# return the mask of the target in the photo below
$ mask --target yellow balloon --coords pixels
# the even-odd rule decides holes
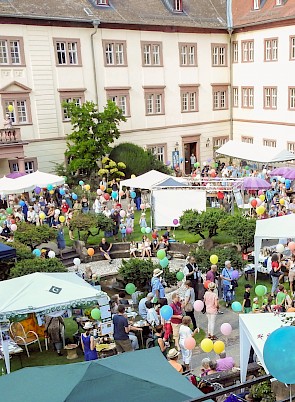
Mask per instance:
[[[131,178],[135,178],[136,176],[137,175],[133,174],[132,173]]]
[[[264,206],[260,206],[256,208],[256,211],[257,215],[262,215],[265,211],[265,207]]]
[[[64,216],[60,216],[59,219],[60,222],[63,223],[65,222],[65,217]]]
[[[213,265],[217,264],[218,260],[218,256],[216,255],[212,255],[211,254],[210,259],[211,264],[215,264]]]
[[[11,112],[15,109],[14,108],[13,105],[8,105],[8,111]]]
[[[263,194],[259,196],[259,199],[262,201],[266,200],[265,199],[265,194],[264,196]]]
[[[280,199],[280,201],[279,201],[281,205],[284,205],[285,204],[285,200],[284,199]]]
[[[213,348],[215,353],[218,354],[222,353],[225,349],[225,345],[224,342],[220,341],[216,341],[214,344]]]
[[[208,338],[206,338],[202,340],[200,345],[202,350],[207,353],[211,352],[213,348],[213,341],[210,339]]]
[[[42,220],[44,220],[46,216],[45,217],[45,213],[41,212],[39,215],[39,218]]]
[[[88,184],[87,183],[84,187],[85,190],[88,191],[90,190],[90,185]]]
[[[51,195],[54,194],[54,190],[50,190],[49,192]]]

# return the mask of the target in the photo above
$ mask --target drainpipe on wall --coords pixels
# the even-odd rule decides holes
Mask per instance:
[[[93,26],[95,29],[95,30],[91,35],[91,42],[92,60],[92,64],[94,80],[95,96],[95,101],[98,106],[98,95],[97,80],[96,61],[94,47],[94,37],[97,32],[98,28],[98,27],[100,24],[100,20],[98,19],[92,21]]]
[[[229,139],[232,140],[233,138],[233,96],[232,98],[233,93],[232,89],[233,81],[233,64],[232,43],[233,26],[232,9],[232,0],[227,0],[227,29],[230,37],[229,48],[229,52],[230,80],[229,100],[230,116],[230,128]]]

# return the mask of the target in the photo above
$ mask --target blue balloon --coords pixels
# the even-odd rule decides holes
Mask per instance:
[[[24,205],[25,207],[25,203],[22,199],[19,203],[19,205],[23,207]]]
[[[77,200],[78,198],[77,194],[73,193],[72,194],[72,198],[73,200]]]
[[[37,256],[35,257],[40,257],[41,255],[41,251],[38,249],[34,249],[32,253],[33,253],[33,255]]]
[[[285,181],[285,185],[287,190],[290,189],[291,185],[291,180],[287,179]]]
[[[49,191],[53,190],[53,185],[49,184],[47,187],[47,188]]]
[[[63,195],[61,196],[65,195],[65,190],[64,189],[60,189],[59,191],[60,195]]]
[[[118,197],[118,192],[116,191],[112,191],[111,196],[115,201]]]
[[[151,228],[149,227],[147,227],[146,226],[145,231],[147,234],[151,233]]]
[[[167,257],[165,257],[159,261],[160,264],[162,268],[166,268],[169,264],[169,261]]]
[[[133,200],[136,196],[136,193],[133,191],[131,191],[130,195]]]
[[[80,186],[83,186],[84,185],[84,181],[80,180],[79,183]]]
[[[281,382],[288,384],[295,384],[295,354],[291,352],[294,348],[295,330],[295,326],[289,326],[287,327],[282,327],[276,330],[270,334],[265,343],[263,351],[263,358],[266,366],[271,375]]]
[[[233,302],[231,306],[233,311],[236,312],[241,312],[242,310],[242,306],[240,302],[236,301],[234,302]]]
[[[173,310],[172,307],[168,305],[164,305],[160,310],[160,314],[163,318],[164,319],[167,321],[168,319],[169,321],[173,314]]]

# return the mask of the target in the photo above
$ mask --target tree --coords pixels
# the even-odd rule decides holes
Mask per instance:
[[[56,230],[51,228],[47,225],[37,226],[23,222],[17,225],[17,230],[15,233],[15,240],[23,244],[29,246],[33,250],[37,246],[44,242],[48,242],[48,241],[56,239]]]
[[[64,108],[71,119],[72,129],[72,133],[67,135],[67,149],[65,154],[69,159],[68,167],[71,172],[75,173],[82,169],[88,172],[89,176],[97,170],[97,162],[110,151],[110,145],[114,140],[119,138],[120,134],[118,127],[119,123],[126,120],[121,109],[117,107],[114,102],[108,101],[107,105],[102,113],[98,111],[98,106],[92,102],[87,102],[80,106],[75,104],[75,102],[63,103]]]
[[[229,235],[234,238],[235,242],[241,246],[243,252],[247,252],[248,248],[254,245],[254,238],[256,226],[256,220],[254,219],[247,218],[239,214],[229,215],[220,222],[220,229],[224,231]]]
[[[148,151],[146,151],[141,147],[131,143],[122,143],[117,146],[113,148],[109,155],[112,160],[116,162],[122,161],[126,166],[125,174],[127,178],[130,178],[133,173],[137,176],[147,172],[153,169],[167,174],[171,174],[171,170],[162,162],[157,159],[155,155]]]
[[[234,268],[238,269],[243,267],[246,262],[242,258],[241,253],[238,252],[236,247],[231,246],[229,247],[216,247],[210,251],[200,247],[190,253],[195,257],[195,258],[199,268],[205,272],[208,270],[211,265],[210,258],[211,255],[218,255],[218,265],[221,270],[224,267],[225,261],[230,260]]]
[[[37,272],[68,272],[64,266],[59,259],[55,258],[43,259],[38,257],[34,257],[36,258],[22,260],[16,263],[14,267],[11,268],[10,273],[10,278],[20,277],[21,276],[26,275]]]
[[[78,230],[78,238],[82,240],[87,243],[89,236],[98,236],[100,231],[112,231],[114,226],[113,220],[107,217],[103,213],[92,215],[94,214],[86,214],[76,213],[73,217],[70,222],[70,230]]]
[[[106,178],[111,181],[113,179],[119,180],[125,177],[125,173],[121,170],[126,170],[126,165],[122,162],[116,162],[105,156],[102,160],[102,167],[98,172],[98,173],[100,177],[104,176],[108,177]]]
[[[195,234],[200,235],[201,238],[205,239],[204,231],[208,231],[208,237],[211,238],[217,235],[217,229],[218,231],[220,221],[224,218],[226,214],[223,210],[219,209],[209,209],[208,211],[198,212],[197,210],[193,210],[189,209],[191,210],[186,210],[180,218],[180,225],[186,230],[190,232]]]

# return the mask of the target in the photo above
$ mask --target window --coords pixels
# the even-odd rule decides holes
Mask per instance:
[[[197,66],[197,44],[191,43],[179,43],[179,50],[180,66]]]
[[[122,87],[120,88],[105,88],[107,96],[107,99],[113,101],[122,111],[124,116],[130,116],[130,98],[129,93],[130,87]]]
[[[37,160],[37,158],[33,158],[32,160],[27,160],[25,159],[24,163],[25,167],[25,171],[27,174],[32,173],[36,171],[38,167]],[[19,166],[19,162],[16,160],[9,160],[9,164],[10,170],[11,173],[20,171]]]
[[[174,11],[178,12],[182,12],[183,10],[183,0],[174,0]]]
[[[239,88],[237,87],[233,87],[232,90],[232,94],[233,100],[232,98],[233,106],[234,107],[239,107]]]
[[[238,63],[239,59],[238,61],[238,52],[239,48],[238,47],[238,43],[237,41],[233,41],[232,46],[232,57],[233,63]]]
[[[264,87],[264,108],[267,109],[277,109],[277,87]]]
[[[105,66],[127,66],[127,60],[126,41],[103,41],[104,55]]]
[[[292,153],[295,153],[295,142],[287,142],[287,150]]]
[[[282,0],[276,0],[276,6],[281,6],[282,4]]]
[[[109,5],[109,0],[96,0],[97,5],[102,6],[100,5],[107,6]]]
[[[227,45],[225,44],[211,44],[212,60],[212,66],[227,66]]]
[[[252,87],[242,87],[242,108],[254,108],[254,88]]]
[[[163,66],[162,47],[162,43],[160,42],[149,43],[147,42],[141,42],[142,54],[142,62],[143,66]]]
[[[290,39],[290,60],[295,60],[295,36],[291,36]]]
[[[229,137],[227,136],[225,137],[213,137],[213,148],[218,148],[220,147],[229,141]]]
[[[180,85],[181,105],[181,111],[182,113],[187,112],[197,112],[198,110],[198,86],[194,85]]]
[[[213,110],[223,110],[228,109],[228,85],[220,85],[212,84],[213,90]]]
[[[164,101],[164,90],[165,86],[158,86],[156,87],[142,87],[144,88],[145,98],[145,109],[146,115],[158,115],[165,114]]]
[[[242,136],[241,139],[242,142],[246,143],[253,144],[253,137],[246,136]]]
[[[25,66],[24,48],[23,39],[16,37],[0,37],[0,65],[11,66]]]
[[[65,102],[69,103],[74,101],[77,106],[82,106],[85,100],[84,93],[85,89],[62,89],[58,90],[60,94],[61,105],[64,101]],[[68,114],[66,109],[62,106],[62,120],[64,121],[68,121],[70,120],[70,116]]]
[[[82,66],[81,57],[81,47],[79,39],[59,39],[55,38],[54,41],[55,50],[56,58],[56,66]]]
[[[31,89],[24,85],[15,81],[0,90],[3,112],[3,116],[8,114],[14,125],[20,125],[31,124],[31,114],[30,99],[29,94],[31,91]]]
[[[264,44],[264,61],[268,62],[269,61],[277,61],[278,59],[278,38],[272,38],[270,39],[265,39]]]
[[[276,140],[268,139],[263,139],[263,146],[274,147],[276,147],[277,142]]]
[[[248,40],[250,41],[243,41],[241,42],[242,50],[242,62],[253,62],[254,60],[254,41],[252,40]]]
[[[253,0],[253,9],[255,10],[259,10],[260,8],[260,0]]]
[[[289,110],[295,110],[295,87],[289,87]]]
[[[156,156],[156,158],[162,162],[165,162],[166,158],[166,151],[167,145],[165,144],[156,144],[154,145],[147,145],[147,150],[149,150],[152,154]]]

